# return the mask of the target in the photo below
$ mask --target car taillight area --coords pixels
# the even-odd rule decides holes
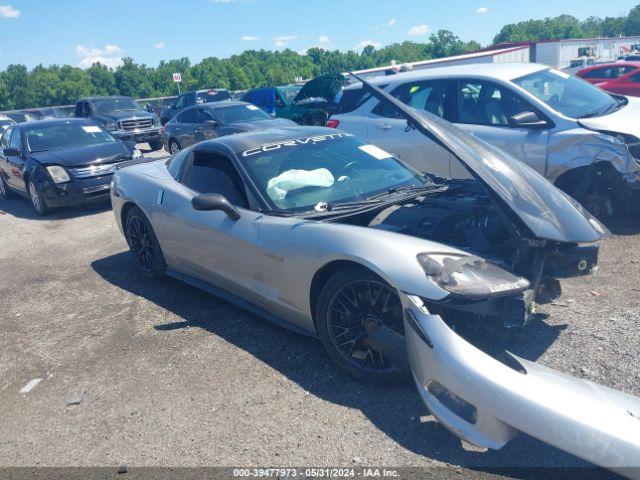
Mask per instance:
[[[336,119],[328,119],[326,123],[326,127],[331,128],[338,128],[340,124],[340,120]]]

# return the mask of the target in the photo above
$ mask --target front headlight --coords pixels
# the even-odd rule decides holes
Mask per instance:
[[[53,181],[57,184],[67,182],[71,180],[67,172],[62,166],[53,166],[47,166],[46,168],[49,174]]]
[[[444,253],[423,253],[416,256],[426,275],[433,279],[441,288],[457,296],[472,297],[482,297],[507,295],[523,291],[529,288],[530,284],[528,280],[514,275],[483,259],[476,256]]]
[[[102,127],[108,131],[113,131],[117,130],[115,121],[113,122],[105,122]]]

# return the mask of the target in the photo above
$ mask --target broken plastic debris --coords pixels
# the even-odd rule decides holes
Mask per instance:
[[[33,379],[24,386],[20,391],[21,394],[25,394],[31,391],[42,379],[43,378],[36,378],[34,379]]]
[[[86,390],[82,389],[76,397],[73,397],[67,400],[67,406],[78,405],[84,400],[86,394]]]

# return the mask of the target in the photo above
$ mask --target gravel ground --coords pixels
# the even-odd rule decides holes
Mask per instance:
[[[109,209],[60,211],[44,219],[35,217],[27,200],[0,201],[0,289],[3,293],[0,326],[0,466],[116,466],[123,463],[134,466],[385,466],[396,467],[463,466],[467,476],[480,478],[500,467],[585,466],[583,462],[526,436],[519,436],[500,451],[483,453],[464,450],[458,441],[429,417],[412,385],[386,388],[357,383],[336,367],[317,341],[288,332],[171,278],[152,283],[138,274]],[[615,235],[603,243],[599,272],[593,277],[563,282],[564,294],[559,301],[542,309],[549,317],[530,326],[513,351],[545,365],[640,396],[640,336],[636,330],[640,315],[640,257],[637,252],[640,227],[618,228]],[[19,391],[34,378],[42,379],[28,394]],[[526,471],[500,470],[523,479]],[[597,470],[591,474],[600,478],[609,474]]]

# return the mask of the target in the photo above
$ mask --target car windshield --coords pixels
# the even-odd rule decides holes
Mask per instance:
[[[99,113],[106,113],[118,111],[135,110],[143,110],[132,98],[125,97],[123,98],[113,98],[98,100],[92,102],[96,111]]]
[[[215,115],[219,118],[221,122],[225,124],[243,122],[249,122],[263,120],[268,120],[274,118],[269,115],[254,105],[236,105],[215,109]]]
[[[515,79],[513,82],[545,103],[558,112],[570,118],[578,118],[590,116],[599,116],[615,108],[618,104],[614,98],[602,90],[585,81],[554,69],[547,69]]]
[[[288,104],[290,104],[296,96],[300,90],[301,90],[302,86],[290,85],[292,86],[277,87],[277,89],[280,93],[284,101]]]
[[[94,125],[64,124],[55,125],[41,126],[28,129],[26,133],[27,147],[30,152],[38,152],[77,147],[88,146],[118,141],[113,136],[98,126]]]
[[[346,133],[335,133],[279,142],[244,151],[238,154],[250,177],[274,210],[285,213],[308,212],[324,204],[333,205],[369,200],[385,192],[404,187],[425,187],[433,185],[427,178],[379,148],[365,143]]]
[[[198,104],[215,102],[229,99],[232,97],[227,90],[217,90],[213,89],[208,91],[202,92],[198,92],[196,97],[196,101]]]

